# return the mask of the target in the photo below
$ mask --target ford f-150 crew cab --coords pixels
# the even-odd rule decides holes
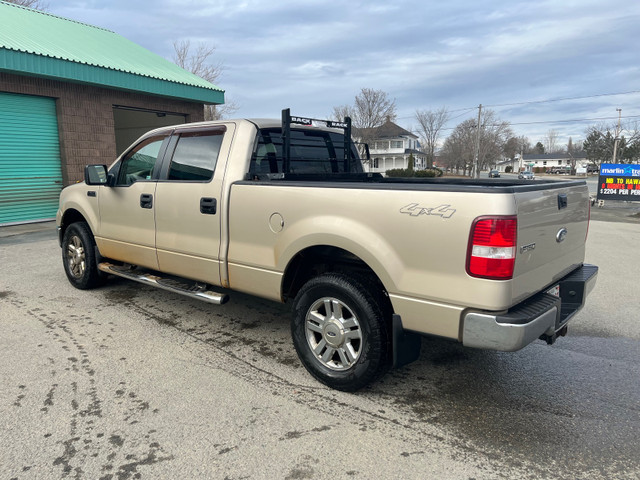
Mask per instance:
[[[83,290],[98,286],[111,274],[222,305],[232,290],[292,304],[292,339],[300,360],[313,376],[333,388],[356,391],[392,367],[407,363],[418,357],[421,334],[455,340],[469,347],[510,351],[520,349],[539,338],[551,343],[566,333],[568,321],[580,310],[596,281],[597,266],[583,264],[590,210],[588,189],[584,181],[434,178],[395,179],[364,172],[356,146],[351,141],[350,121],[335,122],[293,117],[285,109],[281,120],[227,120],[160,128],[145,134],[110,166],[90,165],[85,168],[85,181],[63,189],[57,219],[64,267],[70,283]]]

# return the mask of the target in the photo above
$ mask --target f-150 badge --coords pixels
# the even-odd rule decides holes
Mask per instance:
[[[451,205],[446,204],[435,207],[423,207],[416,203],[412,203],[400,209],[400,213],[407,214],[414,216],[427,215],[440,216],[443,218],[450,218],[456,211],[455,209],[451,208],[450,209]]]

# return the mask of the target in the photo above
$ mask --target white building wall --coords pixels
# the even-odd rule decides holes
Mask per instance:
[[[409,154],[405,154],[405,149],[417,149],[417,140],[411,138],[399,137],[394,139],[374,141],[370,148],[370,153],[371,161],[369,165],[365,164],[365,171],[383,173],[388,170],[395,169],[406,169],[408,165]],[[417,157],[414,153],[414,165],[416,169],[422,169],[426,168],[426,159]],[[376,158],[377,160],[377,168],[376,165]]]

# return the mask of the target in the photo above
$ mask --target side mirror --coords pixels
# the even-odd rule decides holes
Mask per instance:
[[[108,178],[107,169],[106,165],[88,165],[85,167],[84,178],[86,185],[108,185]]]

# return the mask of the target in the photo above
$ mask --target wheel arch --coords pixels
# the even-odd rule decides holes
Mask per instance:
[[[67,208],[61,217],[59,233],[59,239],[61,244],[62,239],[67,228],[73,223],[79,222],[83,222],[88,224],[91,231],[93,232],[93,229],[83,214],[78,210],[74,208]]]
[[[387,288],[381,278],[371,266],[358,256],[351,252],[342,248],[330,245],[315,245],[304,248],[291,258],[284,271],[281,287],[282,300],[286,301],[295,297],[302,286],[313,277],[326,273],[341,273],[355,277],[377,289],[382,293],[383,303],[382,307],[386,314],[393,314],[393,308],[389,299]]]

